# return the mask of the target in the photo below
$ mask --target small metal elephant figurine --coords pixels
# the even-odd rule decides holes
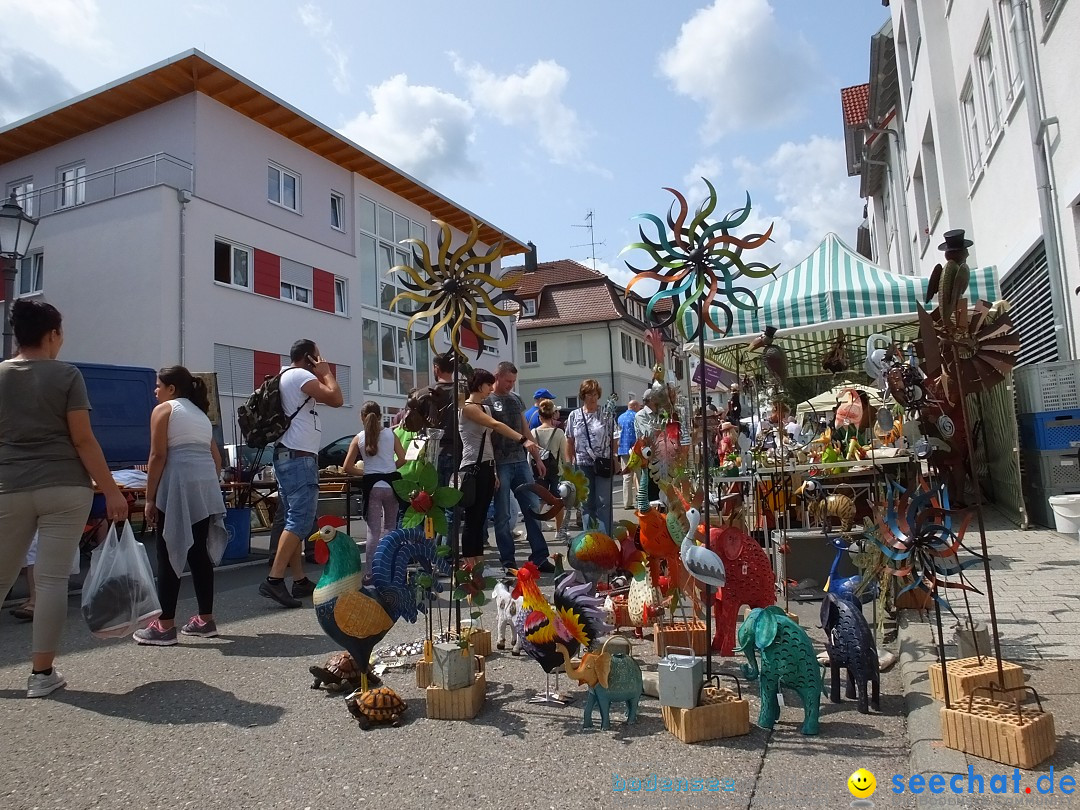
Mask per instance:
[[[627,723],[636,723],[643,682],[640,666],[630,655],[609,653],[606,649],[611,640],[607,640],[599,653],[585,652],[577,668],[572,664],[568,650],[561,644],[557,646],[564,658],[566,676],[588,686],[588,694],[584,708],[583,728],[593,728],[592,716],[594,708],[599,707],[601,718],[601,730],[607,730],[610,726],[610,702],[626,702],[628,706]]]
[[[831,592],[827,592],[823,601],[820,615],[821,625],[826,634],[826,648],[829,654],[831,673],[831,691],[830,698],[833,703],[841,703],[840,688],[840,667],[847,668],[846,698],[857,698],[859,713],[868,714],[870,704],[876,710],[880,710],[880,687],[879,664],[874,636],[865,617],[857,606]],[[868,682],[872,690],[868,700]]]

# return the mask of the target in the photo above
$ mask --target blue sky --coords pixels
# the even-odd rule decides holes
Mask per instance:
[[[846,176],[839,88],[867,81],[869,40],[888,17],[888,9],[873,0],[718,0],[714,2],[580,0],[534,3],[488,0],[374,2],[243,0],[162,3],[145,0],[0,0],[0,121],[9,122],[194,46],[392,162],[519,238],[537,243],[540,260],[591,259],[585,216],[594,211],[597,266],[624,283],[628,276],[618,254],[636,236],[635,213],[665,211],[671,199],[662,186],[675,186],[700,201],[702,174],[717,184],[722,209],[740,205],[747,189],[755,203],[754,225],[774,224],[774,241],[761,257],[786,267],[804,257],[829,229],[851,243],[862,214],[857,183]]]

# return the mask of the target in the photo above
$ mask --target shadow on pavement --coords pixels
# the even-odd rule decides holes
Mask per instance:
[[[235,727],[246,728],[274,725],[286,711],[280,706],[245,701],[228,692],[195,680],[170,680],[146,684],[121,694],[63,689],[53,694],[51,700],[99,714],[152,724],[173,725],[223,722]],[[26,700],[24,690],[2,690],[0,699]]]
[[[191,649],[219,652],[223,656],[230,656],[265,658],[282,658],[327,655],[338,650],[338,646],[327,636],[323,634],[316,635],[277,633],[264,633],[251,636],[231,635],[222,634],[208,643],[192,645]]]

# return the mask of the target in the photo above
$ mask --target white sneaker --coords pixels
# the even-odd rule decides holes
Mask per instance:
[[[28,679],[27,692],[27,698],[35,698],[47,696],[58,689],[66,685],[66,680],[62,674],[55,667],[50,675],[41,674],[31,674]]]

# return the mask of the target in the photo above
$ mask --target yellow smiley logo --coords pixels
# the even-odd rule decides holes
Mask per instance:
[[[876,789],[876,781],[874,775],[869,771],[863,768],[860,768],[849,776],[847,783],[850,794],[857,798],[866,798],[872,796]]]

